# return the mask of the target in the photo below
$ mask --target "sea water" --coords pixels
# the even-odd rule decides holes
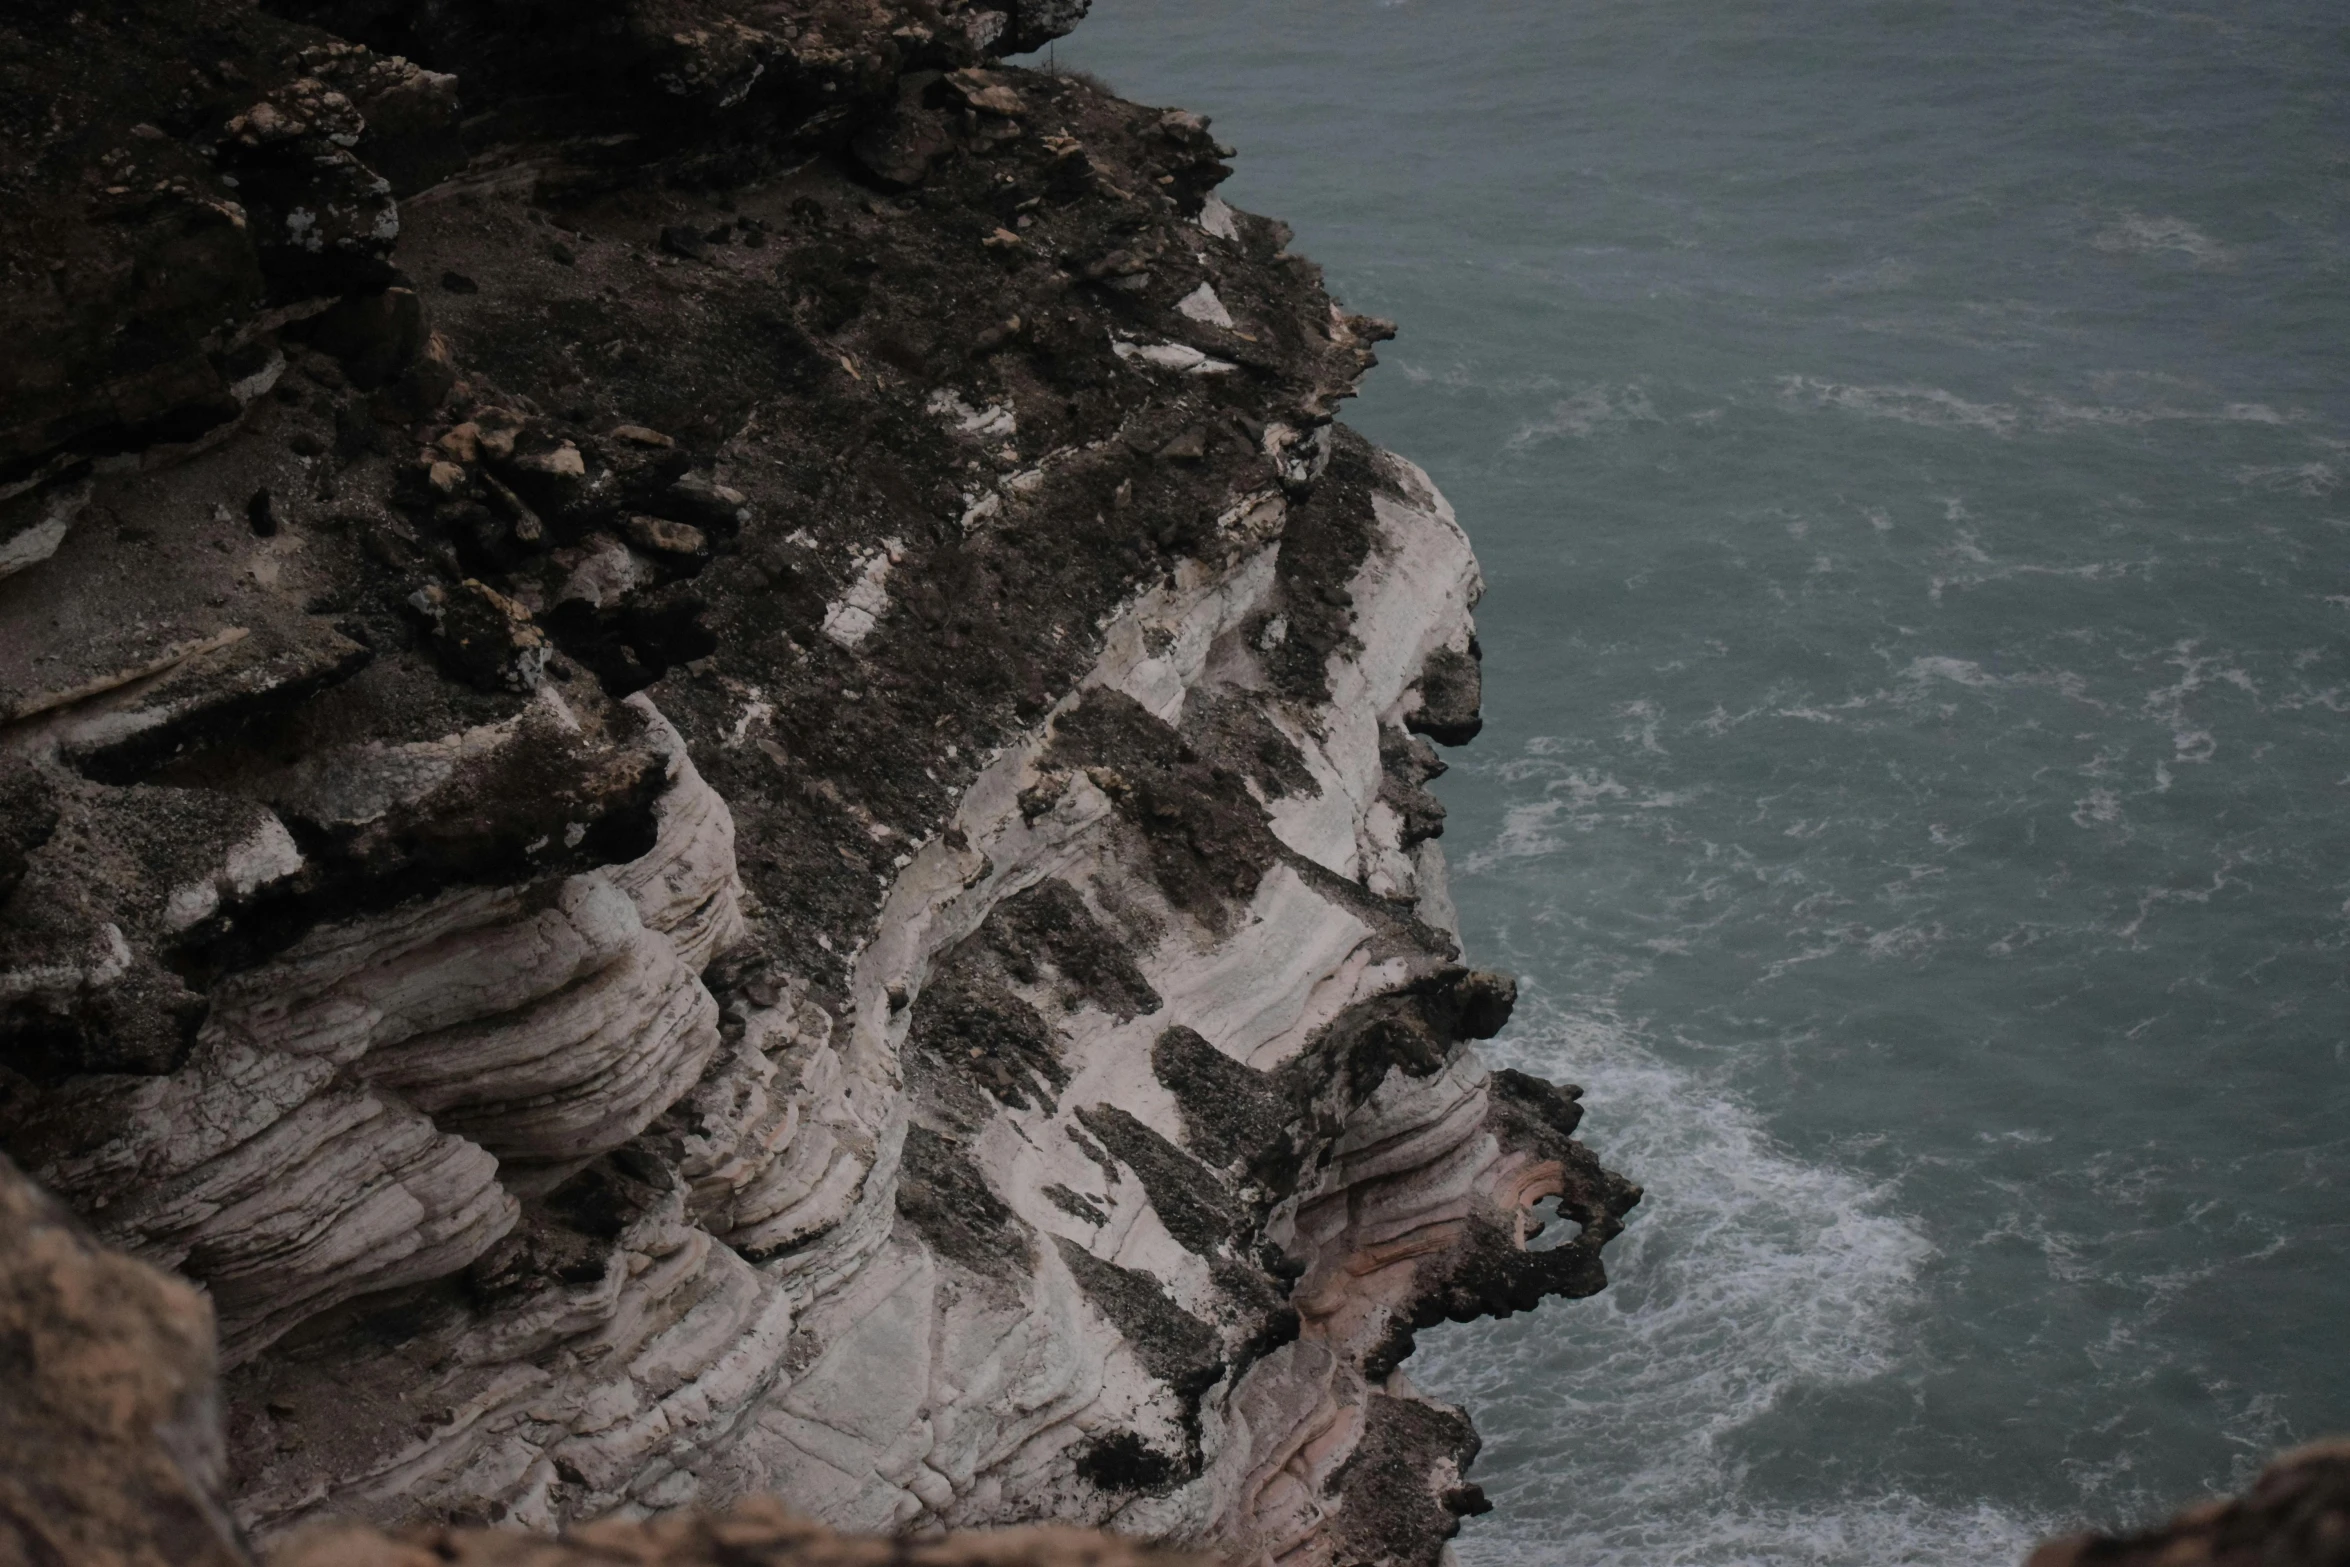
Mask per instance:
[[[1440,786],[1469,953],[1520,973],[1525,1000],[1492,1056],[1588,1088],[1587,1142],[1647,1188],[1598,1298],[1426,1336],[1411,1375],[1474,1410],[1487,1442],[1474,1474],[1497,1504],[1459,1542],[1467,1564],[2010,1563],[2043,1531],[2153,1518],[2292,1442],[2350,1426],[2350,371],[2350,15],[2337,0],[1104,0],[1054,55],[1135,98],[1203,110],[1242,152],[1229,198],[1288,220],[1349,306],[1403,323],[1350,419],[1431,470],[1483,558],[1487,729]]]

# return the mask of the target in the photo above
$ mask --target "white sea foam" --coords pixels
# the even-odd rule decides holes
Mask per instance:
[[[2121,821],[2122,813],[2119,797],[2115,790],[2101,788],[2092,790],[2075,804],[2070,819],[2078,826],[2085,829],[2116,824]]]
[[[2340,484],[2341,474],[2333,465],[2320,461],[2293,464],[2248,466],[2238,469],[2235,475],[2238,482],[2250,488],[2297,494],[2309,498],[2321,498],[2332,493]]]
[[[2280,426],[2303,423],[2309,416],[2301,410],[2280,410],[2259,402],[2231,402],[2212,407],[2185,406],[2174,402],[2086,403],[2055,393],[2019,389],[2014,400],[1978,401],[1932,386],[1850,384],[1799,374],[1778,377],[1781,398],[1799,405],[1932,428],[1971,430],[2005,438],[2028,432],[2062,431],[2081,426],[2132,428],[2171,423],[2214,425],[2250,424]],[[2321,493],[2336,480],[2331,469],[2322,463],[2243,469],[2242,482],[2271,486],[2290,485],[2307,493]]]
[[[1586,439],[1601,433],[1617,433],[1634,424],[1663,422],[1644,387],[1637,385],[1595,386],[1579,389],[1571,396],[1552,405],[1547,417],[1528,422],[1510,436],[1507,445],[1514,450],[1558,438]]]
[[[2233,687],[2257,703],[2260,696],[2258,685],[2249,672],[2217,655],[2200,654],[2194,640],[2176,643],[2165,661],[2181,672],[2176,683],[2147,693],[2143,706],[2145,715],[2171,728],[2174,747],[2173,763],[2199,764],[2209,762],[2219,749],[2216,737],[2189,715],[2190,701],[2214,684]]]
[[[2098,233],[2091,242],[2099,249],[2115,253],[2157,256],[2177,254],[2202,267],[2226,266],[2232,259],[2231,250],[2183,219],[2172,216],[2131,213],[2126,213]]]
[[[1900,1370],[1932,1245],[1878,1190],[1845,1169],[1802,1162],[1775,1143],[1754,1111],[1713,1085],[1660,1059],[1605,1009],[1576,1012],[1534,995],[1496,1053],[1518,1067],[1588,1086],[1589,1132],[1605,1159],[1642,1179],[1650,1195],[1608,1253],[1613,1288],[1588,1302],[1549,1305],[1537,1317],[1431,1332],[1411,1365],[1415,1381],[1472,1408],[1490,1444],[1475,1473],[1501,1509],[1458,1544],[1469,1567],[1677,1567],[1754,1562],[1949,1564],[2018,1559],[2044,1526],[1988,1506],[1945,1506],[1902,1494],[1861,1495],[1833,1508],[1787,1508],[1750,1500],[1732,1437],[1792,1392],[1859,1382]]]
[[[1969,429],[2004,437],[2014,435],[2024,419],[2021,411],[2011,405],[1970,401],[1940,388],[1913,386],[1864,386],[1833,382],[1802,375],[1788,375],[1780,378],[1781,394],[1790,400],[1871,417],[1931,427]]]
[[[1605,820],[1605,807],[1633,801],[1633,791],[1608,774],[1571,769],[1545,782],[1543,799],[1511,805],[1505,813],[1502,829],[1491,844],[1473,851],[1464,862],[1464,872],[1474,875],[1505,861],[1538,858],[1555,852],[1565,845],[1561,831],[1588,833]],[[1687,796],[1651,794],[1635,802],[1655,809],[1678,803]]]
[[[1945,590],[1954,588],[1962,590],[2029,577],[2060,578],[2089,582],[2112,581],[2150,574],[2159,561],[2155,559],[2087,562],[2076,566],[2060,567],[2028,563],[1993,565],[1978,551],[1963,558],[1985,566],[1984,570],[1934,574],[1929,580],[1928,597],[1933,603],[1941,604]]]

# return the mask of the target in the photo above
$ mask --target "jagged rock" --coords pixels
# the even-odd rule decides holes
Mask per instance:
[[[529,0],[417,9],[357,0],[159,0],[141,21],[5,24],[0,61],[39,110],[104,101],[103,130],[9,188],[8,277],[43,278],[26,245],[105,260],[86,297],[8,296],[31,356],[0,388],[0,482],[28,501],[87,478],[91,499],[44,560],[0,587],[0,1140],[111,1241],[204,1282],[221,1317],[234,1514],[265,1540],[323,1519],[499,1519],[543,1530],[774,1494],[833,1523],[899,1529],[1053,1516],[1317,1567],[1364,1556],[1368,1530],[1423,1565],[1476,1501],[1464,1418],[1415,1394],[1397,1367],[1421,1325],[1600,1287],[1599,1252],[1638,1195],[1574,1142],[1575,1096],[1479,1066],[1466,1045],[1507,1018],[1510,982],[1463,962],[1445,894],[1428,746],[1474,728],[1474,559],[1426,477],[1331,423],[1383,329],[1334,305],[1278,227],[1210,199],[1227,166],[1205,123],[1000,62],[1073,22],[1081,5],[594,0],[557,30]],[[152,167],[189,194],[83,207],[76,179]],[[122,259],[186,244],[178,293],[123,278]],[[1529,1252],[1533,1205],[1555,1198],[1583,1233]]]
[[[396,56],[386,59],[356,51],[332,58],[339,64],[358,58],[359,69],[344,72],[345,88],[366,122],[365,153],[367,163],[387,179],[395,196],[404,196],[429,187],[464,166],[465,151],[459,127],[462,114],[458,78],[448,73],[425,70]]]
[[[1032,51],[1073,30],[1088,12],[1092,0],[1018,0],[999,45],[1006,54]]]
[[[455,671],[483,689],[535,690],[541,681],[547,656],[546,639],[523,606],[470,577],[451,588],[429,583],[410,602],[429,621],[436,645]]]
[[[1443,648],[1433,653],[1419,684],[1419,703],[1406,720],[1411,729],[1442,744],[1458,746],[1470,742],[1481,729],[1481,672],[1474,650]]]
[[[0,513],[0,579],[14,574],[52,557],[63,542],[67,532],[90,498],[90,489],[87,483],[69,486],[24,498]]]
[[[889,118],[859,133],[850,148],[860,167],[885,188],[903,190],[920,185],[928,176],[933,164],[956,144],[943,119],[917,101],[903,102]]]

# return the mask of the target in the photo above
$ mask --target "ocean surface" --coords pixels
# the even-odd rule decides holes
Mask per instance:
[[[1403,323],[1350,419],[1427,467],[1456,504],[1485,565],[1486,731],[1440,786],[1470,951],[1522,974],[1526,1000],[1492,1055],[1588,1087],[1587,1142],[1648,1188],[1598,1298],[1428,1335],[1410,1374],[1475,1411],[1488,1443],[1474,1473],[1498,1506],[1459,1542],[1467,1564],[2012,1563],[2046,1530],[2153,1518],[2295,1441],[2350,1429],[2350,16],[2339,0],[1411,0],[1104,0],[1054,55],[1136,98],[1202,110],[1242,152],[1228,198],[1288,220],[1348,305]]]

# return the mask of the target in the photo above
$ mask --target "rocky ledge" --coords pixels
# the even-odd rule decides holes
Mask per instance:
[[[767,1497],[846,1529],[1075,1522],[1281,1563],[1432,1562],[1477,1495],[1468,1419],[1415,1391],[1401,1368],[1417,1328],[1600,1289],[1600,1251],[1639,1194],[1575,1143],[1576,1091],[1477,1064],[1515,987],[1462,961],[1427,782],[1477,727],[1476,563],[1427,477],[1333,422],[1388,327],[1338,308],[1280,227],[1217,198],[1227,155],[1202,120],[1000,62],[1072,26],[1082,0],[26,0],[0,22],[0,1146],[76,1217],[12,1196],[13,1243],[89,1260],[98,1241],[194,1281],[216,1319],[226,1448],[138,1459],[178,1531],[152,1560],[225,1560],[328,1519],[554,1530]],[[71,1475],[19,1409],[1,1498],[0,1529],[79,1561]],[[205,1424],[202,1369],[108,1404],[107,1421]]]

